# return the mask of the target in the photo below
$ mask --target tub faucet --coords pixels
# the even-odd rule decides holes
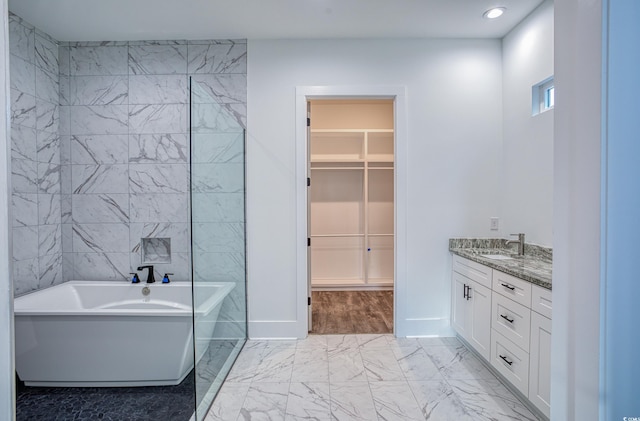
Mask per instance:
[[[140,271],[144,269],[149,269],[146,283],[153,283],[155,282],[154,275],[154,269],[153,265],[148,265],[146,266],[140,266],[136,269],[139,271]]]
[[[525,235],[524,233],[519,233],[517,234],[509,234],[512,236],[518,236],[518,240],[510,240],[506,241],[505,245],[513,244],[517,244],[518,256],[523,256],[524,255]]]

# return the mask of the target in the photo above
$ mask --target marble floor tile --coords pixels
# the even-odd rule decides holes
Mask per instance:
[[[323,348],[318,349],[310,348],[302,348],[296,350],[291,380],[293,382],[320,382],[329,383],[329,372],[328,351]]]
[[[424,419],[430,421],[474,421],[472,417],[466,412],[466,408],[448,383],[444,380],[430,380],[432,381],[408,382],[418,404]]]
[[[284,383],[255,383],[251,385],[248,391],[243,405],[237,418],[240,421],[283,421],[285,417],[288,395],[290,384],[286,382]]]
[[[236,420],[243,406],[249,387],[250,387],[248,383],[225,383],[221,388],[215,400],[205,418],[205,421],[219,421]]]
[[[540,418],[535,415],[517,399],[512,400],[508,399],[504,399],[505,405],[510,408],[513,414],[516,414],[516,418],[507,418],[507,419],[530,420],[539,420]]]
[[[388,347],[385,349],[363,349],[360,351],[367,378],[369,382],[382,381],[392,381],[405,380],[404,375],[399,365],[393,352]]]
[[[228,375],[225,382],[236,383],[244,383],[251,382],[256,375],[258,366],[261,360],[261,356],[263,351],[262,349],[250,349],[244,348],[239,355]]]
[[[379,420],[392,421],[423,421],[424,419],[419,406],[406,380],[398,382],[382,382],[370,383],[370,387]]]
[[[329,349],[350,348],[354,349],[358,347],[359,343],[358,342],[357,335],[326,335],[327,341],[327,346]]]
[[[361,383],[349,382],[345,383],[339,382],[335,383],[333,381],[330,385],[331,407],[332,420],[339,421],[369,421],[376,420],[377,416],[371,392],[368,383]]]
[[[417,338],[417,342],[423,347],[436,346],[457,346],[461,345],[460,340],[456,337],[429,337],[427,338]]]
[[[375,349],[379,348],[388,349],[390,340],[392,341],[393,335],[389,334],[362,334],[360,335],[356,335],[359,346],[362,349]]]
[[[501,421],[512,420],[524,421],[529,420],[536,420],[537,418],[520,403],[510,391],[497,380],[493,380],[472,379],[470,380],[449,380],[449,384],[462,403],[467,413],[471,415],[474,420],[497,420]]]
[[[298,340],[296,346],[297,349],[306,349],[311,348],[315,349],[318,348],[322,348],[326,349],[328,346],[328,335],[308,335],[308,337],[304,339]]]
[[[447,379],[495,379],[495,377],[472,352],[467,349],[464,345],[460,344],[459,346],[431,346],[423,348],[443,376]]]
[[[285,421],[309,420],[320,421],[328,421],[331,419],[330,398],[330,388],[329,383],[300,383],[292,382],[290,386],[286,410]]]
[[[328,351],[329,367],[330,382],[366,382],[367,378],[359,349],[343,348],[345,349],[333,349]]]
[[[407,381],[439,380],[443,378],[438,369],[426,352],[420,346],[416,349],[412,348],[404,348],[394,349],[393,352],[398,363]]]
[[[395,352],[397,350],[417,349],[422,348],[417,338],[399,338],[391,337],[388,341],[388,348]]]
[[[255,374],[251,382],[290,382],[293,368],[295,353],[295,348],[267,348],[263,349]]]
[[[258,420],[295,421],[299,420],[336,421],[407,421],[416,420],[439,421],[536,421],[536,416],[492,374],[483,363],[456,338],[396,338],[391,335],[310,335],[307,339],[294,341],[256,340],[247,342],[216,399],[205,421]]]
[[[245,349],[259,349],[282,348],[296,348],[297,340],[249,340],[245,345]]]

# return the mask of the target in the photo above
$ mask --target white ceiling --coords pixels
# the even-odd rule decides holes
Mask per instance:
[[[61,41],[147,40],[180,39],[351,38],[419,37],[474,38],[501,38],[544,0],[9,0],[9,10]],[[482,18],[482,12],[493,6],[507,6],[507,12],[500,19],[490,20]]]

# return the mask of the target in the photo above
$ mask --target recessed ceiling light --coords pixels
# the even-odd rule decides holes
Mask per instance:
[[[494,19],[499,17],[502,16],[506,9],[505,7],[496,7],[488,10],[484,12],[483,17],[489,19]]]

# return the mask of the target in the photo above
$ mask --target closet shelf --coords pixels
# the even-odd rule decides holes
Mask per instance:
[[[369,155],[366,160],[370,162],[386,162],[393,163],[394,159],[393,155],[389,154],[387,155]]]
[[[364,234],[313,234],[309,237],[314,238],[333,238],[352,237],[364,237]]]
[[[321,156],[317,156],[311,155],[311,162],[313,163],[320,162],[325,163],[329,163],[333,162],[340,163],[350,162],[355,163],[361,163],[365,161],[363,158],[355,158],[347,156],[329,156],[325,155]]]
[[[310,259],[310,274],[312,287],[346,289],[386,288],[393,286],[394,270],[394,145],[395,137],[393,129],[368,129],[367,124],[376,127],[393,127],[393,116],[391,107],[382,113],[372,112],[352,106],[347,113],[344,108],[328,111],[331,104],[315,105],[312,101],[310,134],[308,140],[311,180],[309,194],[309,214],[311,230]],[[314,115],[314,107],[322,107],[323,112]],[[335,126],[352,127],[336,130]]]
[[[311,133],[334,133],[338,134],[343,133],[366,133],[364,132],[373,133],[394,133],[394,129],[369,129],[363,128],[365,129],[310,129]]]

